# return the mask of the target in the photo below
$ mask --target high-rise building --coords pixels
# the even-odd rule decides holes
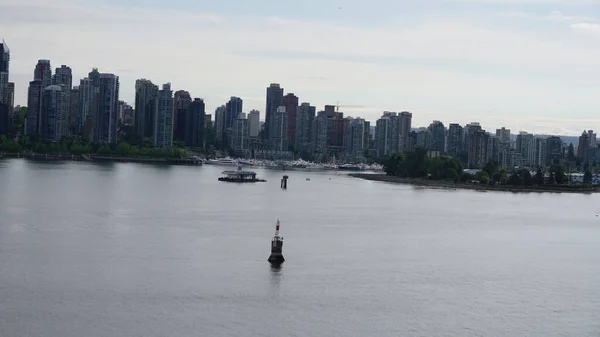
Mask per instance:
[[[205,128],[212,127],[212,114],[205,114],[205,117],[204,122]]]
[[[250,139],[248,132],[249,129],[248,124],[248,120],[244,113],[240,113],[233,121],[232,130],[232,142],[231,147],[234,152],[239,155],[245,155],[249,149]]]
[[[188,106],[186,115],[187,119],[185,125],[186,129],[185,138],[186,145],[192,148],[204,148],[204,134],[206,125],[205,102],[200,98],[195,98]]]
[[[271,123],[272,123],[270,131],[270,145],[271,150],[276,151],[288,151],[288,137],[287,126],[288,128],[287,114],[286,110],[284,106],[279,106],[272,118]]]
[[[226,109],[225,128],[226,130],[232,128],[233,122],[243,110],[243,100],[238,97],[232,96],[226,104]]]
[[[93,114],[93,110],[94,104],[93,100],[95,96],[96,98],[97,87],[93,85],[91,79],[87,77],[80,80],[79,91],[79,101],[77,111],[77,132],[83,134],[88,137],[92,129],[91,122]]]
[[[412,114],[409,112],[403,112],[399,113],[394,112],[384,111],[383,116],[376,122],[375,141],[375,145],[377,150],[378,156],[387,156],[398,153],[403,153],[409,151],[409,139],[411,130],[412,118]]]
[[[412,128],[412,113],[405,111],[403,111],[398,114],[399,119],[398,124],[398,128],[400,133],[399,136],[399,151],[403,153],[408,151],[409,136]]]
[[[458,158],[463,151],[463,147],[462,143],[463,139],[463,127],[456,123],[451,123],[448,127],[447,136],[447,140],[446,153],[454,158]]]
[[[34,80],[41,80],[44,87],[49,87],[52,83],[52,71],[50,63],[50,60],[39,59],[34,71]]]
[[[310,105],[310,103],[304,102],[298,107],[296,115],[296,121],[295,125],[296,129],[295,134],[295,148],[302,151],[308,151],[313,147],[311,146],[312,140],[312,130],[316,113],[316,107]]]
[[[251,110],[249,114],[248,115],[248,133],[250,138],[256,138],[259,136],[260,130],[260,112],[257,110]]]
[[[63,123],[68,112],[65,102],[67,99],[67,92],[62,89],[65,87],[58,85],[50,85],[44,89],[42,99],[42,111],[40,121],[40,136],[47,141],[58,142],[64,134]]]
[[[535,167],[536,148],[535,143],[534,135],[523,131],[520,131],[516,138],[516,151],[521,154],[522,159],[521,164],[526,167]]]
[[[171,147],[173,139],[173,94],[170,83],[163,84],[162,88],[158,93],[157,106],[155,112],[155,119],[156,123],[154,129],[154,146],[164,148]]]
[[[427,128],[423,127],[422,127],[418,129],[417,134],[416,146],[421,148],[428,149],[432,149],[432,137],[431,133]]]
[[[561,160],[563,160],[564,155],[563,150],[562,141],[560,137],[556,136],[551,136],[546,139],[546,165],[559,164]]]
[[[119,96],[120,83],[119,85],[119,77],[113,74],[107,73],[99,73],[96,80],[98,84],[94,89],[92,101],[93,102],[92,117],[93,123],[92,138],[96,144],[116,144],[118,136],[117,134],[118,124]]]
[[[3,39],[1,44],[0,42],[0,72],[9,72],[10,55],[10,51],[5,41]]]
[[[468,159],[467,168],[482,168],[486,164],[488,160],[488,156],[489,134],[480,128],[468,128],[468,143],[467,141],[468,148]]]
[[[288,138],[289,144],[295,145],[296,124],[297,118],[296,118],[298,107],[298,97],[292,93],[289,93],[283,97],[283,106],[285,106],[288,117]]]
[[[503,127],[500,129],[496,129],[496,136],[502,144],[503,143],[510,143],[511,139],[510,138],[510,129],[505,129],[507,128]]]
[[[589,144],[590,148],[596,147],[597,143],[596,138],[596,132],[595,134],[593,130],[588,130],[588,132]]]
[[[589,139],[590,137],[588,132],[584,131],[580,137],[579,138],[577,149],[577,157],[579,157],[583,162],[587,161],[588,157],[588,151],[590,147],[590,141]]]
[[[370,132],[370,124],[365,120],[361,118],[352,118],[347,118],[348,122],[348,126],[347,131],[345,138],[346,143],[345,148],[346,154],[352,157],[356,158],[360,157],[364,157],[365,152],[368,148],[369,144]]]
[[[135,120],[134,125],[137,135],[142,138],[147,137],[154,137],[156,124],[155,119],[157,104],[158,86],[153,84],[150,80],[144,79],[138,79],[135,84]]]
[[[42,95],[44,88],[43,84],[41,80],[34,80],[29,83],[28,94],[28,102],[27,119],[26,124],[25,133],[30,135],[37,134],[39,135],[41,131],[41,125],[42,101],[43,103]]]
[[[433,121],[429,126],[427,130],[431,137],[431,144],[428,149],[432,150],[437,151],[441,154],[445,152],[446,142],[446,132],[444,124],[440,121]]]
[[[328,142],[329,118],[326,111],[319,111],[316,116],[314,120],[311,132],[311,143],[314,147],[314,152],[317,154],[324,155],[328,153]]]
[[[277,112],[279,107],[283,105],[283,95],[284,89],[280,87],[280,85],[276,83],[271,83],[269,87],[266,90],[266,98],[265,121],[263,137],[270,140],[272,135],[270,131],[272,129],[273,117]]]
[[[70,104],[68,122],[68,127],[71,133],[76,133],[80,132],[79,127],[79,113],[81,106],[81,94],[79,86],[74,86],[71,90],[70,97]]]
[[[5,91],[7,87],[9,79],[9,70],[10,52],[6,44],[3,40],[0,44],[0,103],[3,103],[5,98]]]
[[[0,135],[8,134],[9,130],[11,121],[10,120],[10,112],[7,105],[4,104],[0,102]]]
[[[227,106],[223,105],[215,109],[215,131],[217,140],[218,140],[222,145],[226,137],[225,129],[226,111],[226,107]]]
[[[60,68],[56,68],[55,73],[52,78],[52,82],[54,85],[58,85],[62,87],[62,91],[65,95],[63,102],[64,105],[63,110],[65,112],[63,116],[63,122],[60,126],[64,129],[60,132],[64,135],[68,134],[72,122],[75,122],[70,119],[70,111],[71,101],[72,79],[72,72],[71,68],[62,64]]]
[[[186,125],[188,119],[186,115],[188,108],[192,101],[192,99],[189,92],[183,90],[179,90],[174,93],[173,115],[173,119],[174,127],[173,135],[174,140],[179,141],[185,141],[186,139],[187,126]]]
[[[3,40],[0,44],[0,107],[1,111],[0,122],[1,125],[0,130],[1,133],[7,133],[13,119],[14,99],[14,83],[9,82],[9,70],[10,52],[6,44]]]
[[[535,156],[534,157],[533,166],[531,167],[543,167],[546,165],[547,155],[547,140],[543,138],[537,136],[534,140],[534,145],[535,149],[534,152]]]

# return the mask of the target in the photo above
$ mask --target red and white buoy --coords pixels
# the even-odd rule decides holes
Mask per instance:
[[[276,224],[276,228],[274,236],[272,241],[271,248],[271,253],[267,261],[273,265],[278,265],[282,264],[285,260],[282,254],[283,238],[279,236],[280,224],[279,218]]]

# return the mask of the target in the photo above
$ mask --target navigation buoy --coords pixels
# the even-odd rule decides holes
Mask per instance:
[[[283,238],[279,236],[280,222],[278,219],[277,221],[275,233],[271,245],[271,253],[268,259],[268,262],[276,266],[281,265],[285,260],[282,254]]]

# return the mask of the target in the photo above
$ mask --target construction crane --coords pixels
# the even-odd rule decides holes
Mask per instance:
[[[340,105],[340,101],[337,101],[336,106],[335,104],[336,109],[336,113],[338,113],[340,107],[345,108],[364,108],[364,106],[358,105]]]

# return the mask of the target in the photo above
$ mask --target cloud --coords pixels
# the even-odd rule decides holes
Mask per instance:
[[[572,24],[571,27],[574,31],[582,33],[591,34],[598,36],[600,36],[600,24],[594,23],[575,23],[577,24]]]
[[[546,15],[540,15],[532,13],[524,12],[503,12],[499,13],[500,16],[510,18],[527,19],[531,20],[548,21],[561,22],[584,21],[596,21],[596,19],[590,17],[582,16],[576,16],[566,15],[559,11],[553,11]]]
[[[133,103],[135,79],[145,77],[158,84],[170,82],[175,90],[184,89],[206,101],[208,112],[225,103],[231,95],[244,98],[244,112],[253,109],[264,110],[265,88],[272,82],[279,82],[286,90],[319,107],[339,101],[367,107],[357,110],[345,109],[350,113],[375,121],[383,110],[411,110],[416,125],[428,125],[431,119],[464,123],[479,119],[484,124],[493,116],[507,116],[506,126],[514,128],[531,115],[557,117],[567,113],[583,118],[596,114],[600,106],[595,98],[600,90],[600,66],[597,62],[600,49],[594,36],[570,34],[568,25],[564,32],[522,30],[504,25],[494,13],[481,16],[452,16],[443,12],[396,21],[392,24],[367,26],[335,21],[315,21],[309,18],[239,16],[222,12],[204,12],[187,9],[100,5],[79,1],[4,0],[0,6],[0,28],[11,49],[12,78],[17,86],[16,100],[21,104],[26,100],[27,85],[38,58],[49,58],[53,65],[67,64],[73,68],[75,84],[94,67],[120,75],[122,99]],[[576,26],[577,21],[566,21]]]

